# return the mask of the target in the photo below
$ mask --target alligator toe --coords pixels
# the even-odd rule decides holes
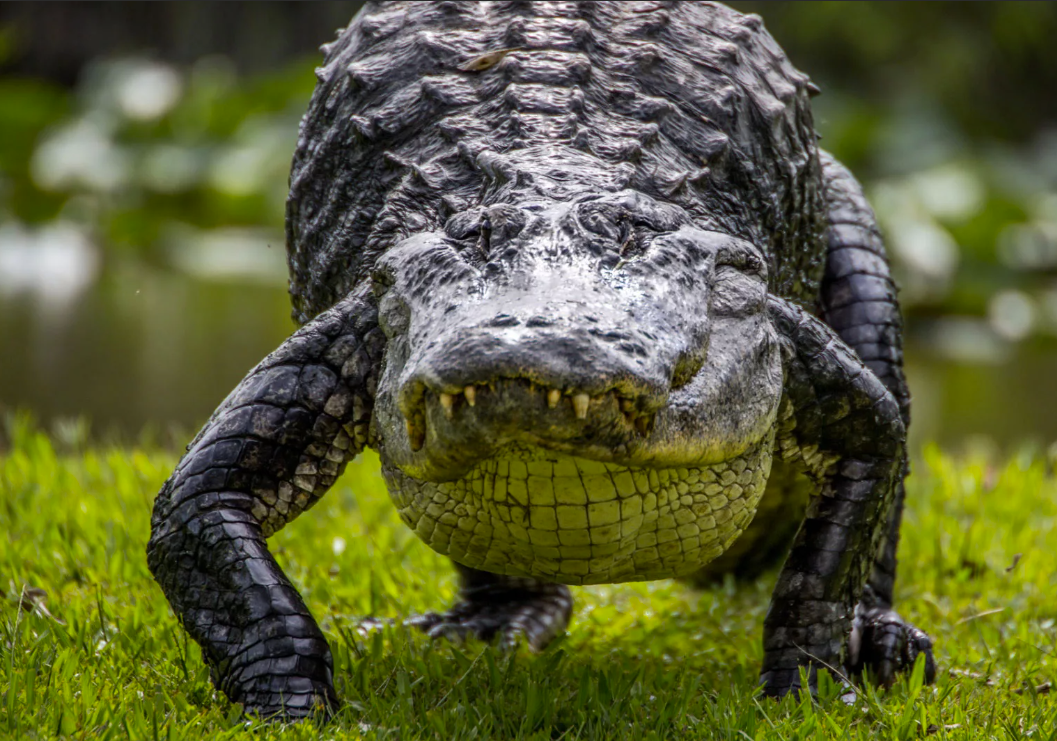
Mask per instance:
[[[469,638],[498,643],[501,648],[510,649],[522,642],[535,651],[541,650],[566,629],[571,615],[572,599],[568,588],[562,585],[548,584],[532,590],[501,588],[474,591],[448,611],[441,613],[430,613],[410,618],[406,624],[424,631],[432,638],[441,638],[460,643]]]
[[[935,680],[936,668],[932,641],[926,633],[904,619],[890,607],[880,606],[865,608],[861,607],[856,612],[849,644],[849,673],[855,676],[867,675],[877,684],[887,687],[892,685],[900,672],[911,670],[919,656],[924,656],[924,680],[929,685]]]

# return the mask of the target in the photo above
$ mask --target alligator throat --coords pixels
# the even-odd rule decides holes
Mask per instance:
[[[422,481],[408,476],[395,466],[382,465],[390,493],[402,519],[433,549],[463,565],[496,573],[534,577],[567,584],[588,584],[660,579],[691,574],[721,554],[751,521],[771,469],[773,432],[740,456],[724,462],[693,468],[634,468],[584,459],[538,447],[515,445],[482,462],[461,479],[439,483]]]

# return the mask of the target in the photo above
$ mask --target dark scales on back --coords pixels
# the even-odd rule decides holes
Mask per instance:
[[[853,675],[868,667],[882,684],[924,652],[930,680],[934,672],[929,639],[891,609],[906,460],[909,395],[902,371],[901,320],[879,230],[855,178],[817,146],[809,105],[813,84],[792,67],[757,17],[697,3],[440,2],[369,4],[326,51],[319,84],[303,120],[291,177],[286,231],[297,332],[246,376],[198,435],[156,501],[148,563],[184,626],[201,645],[217,686],[252,713],[298,717],[337,703],[327,640],[267,549],[266,538],[316,502],[364,446],[375,447],[401,518],[432,548],[451,557],[463,578],[462,600],[449,611],[414,619],[433,636],[475,636],[541,647],[566,628],[573,605],[568,585],[679,577],[703,581],[730,570],[746,575],[785,558],[764,626],[763,692],[777,697],[800,688],[800,667],[842,667]]]

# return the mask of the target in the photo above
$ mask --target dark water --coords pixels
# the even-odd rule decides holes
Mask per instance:
[[[95,435],[133,440],[148,423],[167,441],[181,441],[199,425],[247,371],[293,331],[284,281],[272,271],[271,277],[210,279],[138,264],[104,266],[97,278],[75,290],[55,291],[45,286],[0,286],[0,409],[28,409],[47,425],[61,418],[87,416]],[[940,344],[927,339],[912,343],[908,351],[908,373],[914,395],[912,443],[934,440],[955,445],[969,437],[984,436],[1006,447],[1029,439],[1049,446],[1057,437],[1057,352],[1024,348],[1007,350],[1004,358],[984,358],[979,362],[960,362],[936,350]]]
[[[63,417],[86,416],[96,434],[132,438],[149,422],[161,430],[175,426],[185,433],[198,426],[250,368],[294,330],[283,282],[267,284],[242,281],[204,280],[167,270],[128,266],[104,272],[103,277],[78,295],[56,300],[33,290],[0,297],[0,407],[31,410],[43,422]]]

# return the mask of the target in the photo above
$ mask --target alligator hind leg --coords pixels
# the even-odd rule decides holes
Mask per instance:
[[[905,428],[910,423],[910,395],[903,371],[902,321],[880,234],[872,211],[852,173],[823,151],[822,160],[828,223],[826,233],[827,259],[821,291],[822,318],[882,382],[898,403]],[[919,653],[926,655],[926,679],[931,682],[935,672],[931,641],[925,633],[905,621],[892,609],[898,540],[905,496],[906,454],[899,477],[887,529],[862,600],[858,606],[850,645],[849,668],[854,674],[870,667],[880,684],[890,684],[898,670],[911,665]]]
[[[461,600],[451,609],[443,613],[431,613],[411,618],[408,624],[426,631],[432,638],[443,637],[460,641],[471,636],[487,641],[498,639],[500,646],[508,649],[523,639],[532,650],[540,650],[565,631],[569,623],[572,609],[572,597],[568,587],[535,579],[498,575],[456,564],[461,580]]]
[[[303,717],[336,703],[329,646],[302,599],[266,548],[265,539],[313,504],[333,483],[364,443],[370,414],[371,368],[381,340],[369,303],[352,296],[303,327],[246,376],[205,425],[156,499],[147,553],[149,566],[185,629],[201,646],[215,686],[249,712],[267,716]]]

